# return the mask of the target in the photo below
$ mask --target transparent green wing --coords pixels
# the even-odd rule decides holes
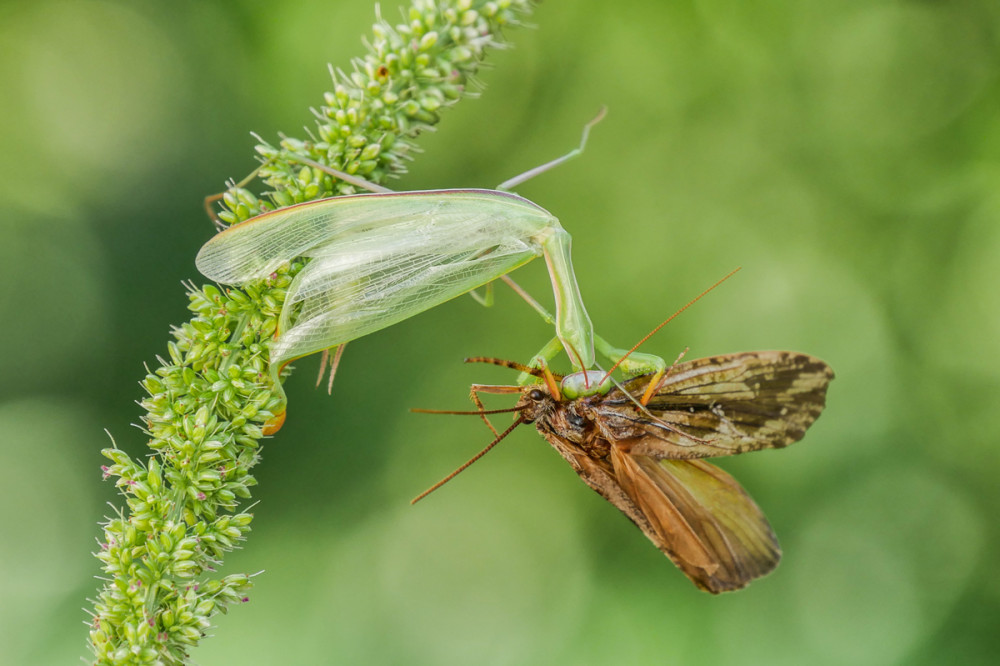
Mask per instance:
[[[294,257],[312,257],[290,286],[279,324],[279,334],[272,349],[272,362],[276,364],[361,337],[405,319],[484,284],[540,255],[544,238],[560,229],[555,216],[517,195],[487,190],[445,190],[340,197],[283,209],[254,218],[221,233],[204,246],[196,259],[200,272],[221,283],[238,284],[264,277]]]
[[[463,233],[459,230],[454,235],[372,239],[370,235],[330,243],[310,251],[314,258],[298,275],[290,286],[279,324],[279,335],[272,348],[272,360],[279,363],[355,339],[399,322],[491,281],[542,254],[540,247],[530,239],[513,238],[484,247],[476,232]],[[486,215],[465,220],[472,225],[490,223]]]
[[[309,253],[316,246],[359,235],[368,235],[379,241],[413,237],[443,240],[466,220],[479,217],[489,220],[489,224],[477,226],[475,238],[470,240],[485,249],[495,243],[514,238],[530,238],[559,225],[555,217],[530,201],[509,193],[487,190],[439,190],[384,194],[366,194],[337,197],[288,207],[258,216],[230,228],[215,236],[202,247],[196,259],[197,268],[208,278],[224,284],[240,284],[265,277],[286,262]]]

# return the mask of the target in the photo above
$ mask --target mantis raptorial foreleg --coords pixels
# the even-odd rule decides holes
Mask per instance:
[[[554,337],[537,353],[534,355],[528,365],[529,368],[540,368],[544,366],[548,366],[549,362],[557,356],[562,349],[562,344],[558,337]],[[516,380],[519,385],[524,385],[531,382],[534,377],[531,373],[521,371]]]
[[[602,337],[595,333],[594,338],[596,352],[613,364],[621,362],[620,367],[625,375],[632,376],[649,373],[662,373],[667,366],[665,362],[661,357],[651,354],[636,352],[629,354],[629,350],[614,347]],[[562,343],[558,337],[553,337],[539,352],[534,355],[528,365],[532,368],[540,368],[550,363],[562,350]],[[519,385],[524,385],[533,381],[533,376],[528,373],[521,372],[516,380]]]
[[[619,367],[626,376],[634,376],[647,373],[662,373],[668,365],[661,357],[651,354],[632,351],[615,347],[599,336],[595,335],[595,343],[600,354],[614,364],[620,363]]]

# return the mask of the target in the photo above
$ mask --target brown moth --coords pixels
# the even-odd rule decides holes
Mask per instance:
[[[562,399],[554,382],[521,388],[518,422],[533,424],[587,484],[631,519],[699,588],[714,593],[739,589],[776,568],[782,552],[766,517],[743,488],[727,472],[699,459],[783,447],[799,440],[824,409],[827,387],[834,375],[828,364],[808,355],[784,351],[762,351],[723,355],[684,362],[673,366],[662,379],[652,375],[637,376],[606,392],[570,399]],[[659,381],[648,394],[650,381]],[[645,393],[649,400],[644,406],[640,403]]]

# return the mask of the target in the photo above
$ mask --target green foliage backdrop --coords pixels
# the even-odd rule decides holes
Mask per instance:
[[[744,271],[653,338],[647,350],[671,358],[687,345],[692,357],[747,349],[790,348],[824,357],[837,371],[826,413],[800,445],[724,461],[769,514],[786,554],[775,575],[720,599],[700,593],[614,509],[597,496],[527,427],[417,508],[407,501],[485,444],[490,434],[473,419],[409,414],[407,407],[465,408],[469,383],[511,381],[502,369],[463,366],[464,355],[492,355],[525,360],[552,333],[517,298],[503,290],[491,311],[465,297],[349,346],[331,398],[310,388],[317,361],[305,359],[288,385],[289,423],[265,448],[252,536],[225,566],[244,571],[264,570],[248,603],[234,610],[195,654],[199,663],[523,664],[527,663],[882,664],[991,663],[998,653],[1000,412],[1000,8],[993,0],[940,2],[695,0],[614,3],[546,1],[533,16],[538,28],[509,33],[514,49],[492,54],[483,96],[452,109],[398,188],[492,186],[575,145],[581,125],[604,103],[611,108],[583,157],[518,189],[557,215],[573,235],[576,272],[598,332],[626,345],[737,264]],[[0,386],[0,663],[66,663],[85,653],[84,600],[95,593],[97,521],[118,498],[99,472],[106,426],[122,447],[141,456],[143,437],[134,427],[144,363],[163,353],[169,326],[187,318],[181,280],[197,277],[192,257],[212,232],[200,199],[253,169],[250,132],[299,134],[330,81],[323,64],[346,65],[373,20],[369,3],[300,0],[273,7],[251,2],[35,2],[0,6],[0,190],[3,194]],[[544,266],[537,261],[515,276],[539,297],[548,295]]]

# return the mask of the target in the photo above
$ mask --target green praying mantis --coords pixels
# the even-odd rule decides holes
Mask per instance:
[[[571,236],[549,211],[509,191],[512,187],[583,152],[590,128],[603,117],[603,113],[586,125],[578,149],[503,183],[496,190],[468,189],[393,192],[305,159],[300,161],[375,192],[341,196],[290,206],[256,216],[220,232],[202,247],[195,262],[202,275],[222,284],[241,285],[266,278],[284,264],[301,257],[310,259],[290,284],[270,351],[270,364],[275,386],[280,388],[279,373],[288,362],[312,353],[342,347],[348,342],[401,321],[433,307],[499,279],[507,281],[555,327],[555,337],[532,358],[531,367],[544,366],[564,349],[575,371],[563,380],[563,392],[571,396],[608,391],[610,384],[593,382],[596,352],[616,363],[625,358],[624,373],[661,372],[667,367],[661,358],[648,354],[628,354],[596,335],[580,294],[571,259]],[[540,256],[545,258],[553,289],[556,313],[554,317],[505,277],[507,273]]]

